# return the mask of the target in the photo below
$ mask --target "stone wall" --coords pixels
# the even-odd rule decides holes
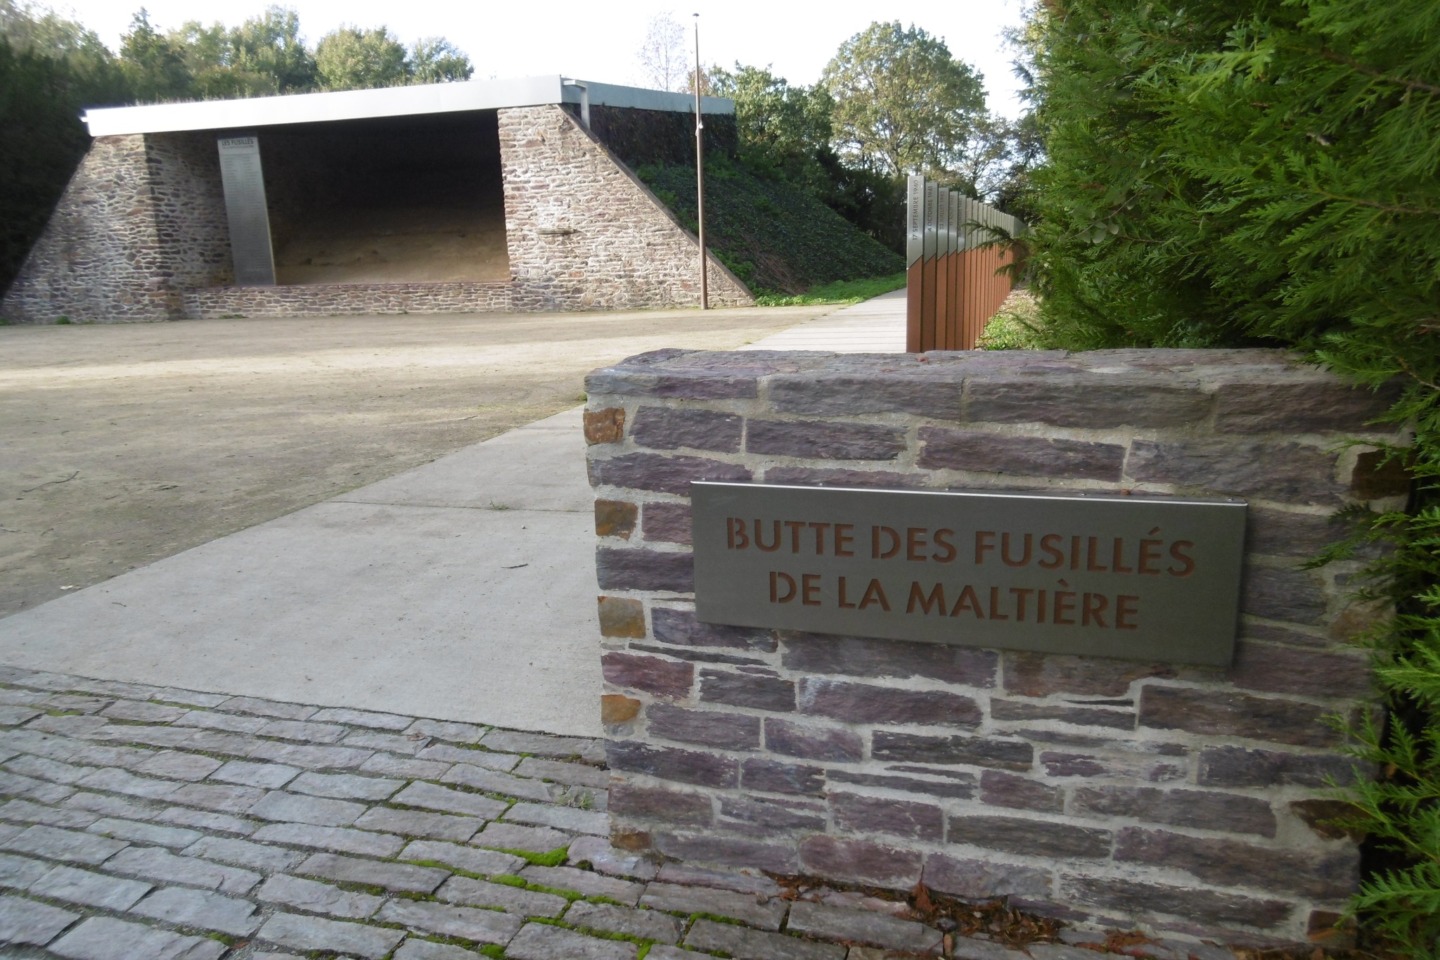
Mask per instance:
[[[214,287],[185,291],[181,296],[185,317],[198,319],[214,319],[234,317],[278,318],[299,316],[505,312],[511,310],[511,282],[457,282],[370,284],[339,284],[249,287]]]
[[[50,323],[63,317],[76,322],[102,322],[168,319],[171,313],[166,271],[155,219],[155,204],[150,188],[144,138],[139,135],[96,139],[74,174],[50,220],[0,304],[0,316],[15,322]]]
[[[179,291],[227,283],[233,280],[233,267],[216,135],[208,131],[146,135],[147,159],[158,240],[172,290]]]
[[[47,323],[66,317],[74,322],[161,321],[180,315],[179,289],[227,281],[231,274],[228,236],[214,138],[204,134],[158,134],[97,138],[75,172],[44,232],[0,305],[0,314],[13,321]]]
[[[700,297],[696,240],[624,166],[560,106],[501,109],[499,120],[509,254],[516,310],[627,309],[697,304]],[[714,256],[709,257],[710,303],[715,306],[752,305],[749,292]]]
[[[1299,564],[1341,533],[1329,516],[1350,503],[1402,504],[1406,478],[1379,469],[1372,448],[1343,445],[1344,437],[1396,440],[1364,426],[1389,400],[1352,389],[1275,351],[1154,351],[858,356],[657,351],[591,374],[586,419],[590,478],[595,489],[606,724],[616,842],[693,862],[733,864],[905,890],[917,883],[967,899],[997,898],[1064,919],[1245,943],[1295,943],[1330,926],[1357,883],[1357,845],[1324,821],[1338,810],[1325,784],[1354,775],[1327,717],[1364,709],[1369,692],[1366,658],[1345,641],[1373,615],[1345,600],[1346,565],[1304,571]],[[1207,668],[709,625],[695,619],[688,483],[694,479],[851,487],[1081,491],[1248,499],[1249,511],[1237,654],[1230,668]]]

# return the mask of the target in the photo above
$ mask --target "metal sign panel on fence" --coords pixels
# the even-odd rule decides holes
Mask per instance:
[[[923,255],[926,260],[933,259],[936,254],[937,238],[936,234],[937,220],[937,207],[938,185],[933,182],[925,182],[924,187],[924,250]]]
[[[936,306],[935,337],[933,345],[934,349],[949,349],[951,311],[948,298],[950,271],[952,267],[950,245],[949,200],[950,192],[947,188],[939,187],[936,192],[936,229],[937,241],[934,292]]]
[[[887,491],[695,482],[692,487],[696,613],[701,622],[996,648],[1222,666],[1230,664],[1236,632],[1246,513],[1244,501],[921,491]]]
[[[924,178],[920,176],[909,176],[907,184],[907,265],[912,265],[923,257],[924,225]]]
[[[907,214],[907,293],[906,316],[906,352],[919,352],[925,349],[923,333],[923,305],[924,295],[923,268],[924,226],[925,212],[924,205],[925,187],[924,178],[920,176],[909,176],[907,184],[908,205]]]
[[[961,203],[963,195],[953,191],[950,198],[950,219],[953,234],[952,241],[952,248],[956,253],[963,251],[963,221],[960,214]]]
[[[268,214],[258,138],[253,136],[218,138],[218,146],[223,191],[230,236],[235,284],[242,286],[274,285],[276,280]]]

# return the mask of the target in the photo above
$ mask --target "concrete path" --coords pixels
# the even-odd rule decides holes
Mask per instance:
[[[594,618],[593,529],[578,408],[487,441],[403,474],[195,548],[0,621],[0,663],[98,678],[147,683],[576,734],[595,735],[600,684]]]
[[[594,606],[592,497],[586,478],[579,407],[363,488],[193,549],[0,621],[0,663],[79,676],[396,713],[566,735],[597,736],[601,685]],[[751,349],[826,349],[849,352],[903,349],[903,297],[888,296],[835,313],[750,345]]]
[[[804,350],[840,353],[896,353],[905,351],[906,341],[905,311],[906,307],[905,290],[901,289],[843,309],[835,313],[794,327],[741,348],[747,350]]]

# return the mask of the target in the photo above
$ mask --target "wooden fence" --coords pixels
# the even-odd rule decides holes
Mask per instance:
[[[974,349],[988,320],[994,315],[1012,289],[1013,279],[1006,267],[1013,261],[1011,249],[990,242],[1002,237],[1019,235],[1025,227],[1021,221],[992,207],[914,175],[908,181],[907,276],[907,352]]]

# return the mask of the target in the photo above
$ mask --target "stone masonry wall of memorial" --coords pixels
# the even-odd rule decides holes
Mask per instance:
[[[54,322],[63,316],[74,322],[149,321],[171,319],[180,312],[176,291],[187,284],[211,284],[229,278],[228,243],[213,140],[194,134],[97,138],[77,169],[51,219],[0,305],[5,317],[24,322]]]
[[[345,284],[232,287],[233,272],[214,132],[104,137],[93,142],[21,272],[0,303],[0,316],[27,323],[149,321],[183,318],[270,317],[341,314],[605,310],[689,306],[699,301],[696,241],[623,165],[562,108],[553,105],[499,110],[511,281],[483,282]],[[753,305],[749,291],[713,256],[708,258],[711,306]]]
[[[1353,563],[1307,571],[1300,564],[1344,532],[1330,517],[1345,504],[1402,505],[1407,479],[1362,442],[1399,439],[1366,424],[1389,404],[1277,351],[1015,352],[871,356],[788,353],[667,352],[642,355],[590,375],[585,426],[596,505],[597,563],[614,840],[695,863],[714,862],[906,890],[917,884],[968,899],[996,898],[1066,919],[1249,943],[1299,942],[1333,924],[1359,879],[1357,843],[1325,821],[1340,809],[1328,784],[1354,776],[1339,733],[1325,718],[1371,708],[1367,657],[1347,641],[1376,615],[1345,599]],[[1098,658],[700,623],[695,612],[691,480],[834,487],[1109,494],[1243,500],[1248,511],[1234,660],[1227,668]]]
[[[606,149],[562,108],[553,105],[501,110],[499,121],[508,244],[516,310],[626,309],[697,304],[699,296],[698,260],[695,242],[654,196]],[[743,285],[712,254],[708,259],[710,303],[715,307],[754,304]]]

